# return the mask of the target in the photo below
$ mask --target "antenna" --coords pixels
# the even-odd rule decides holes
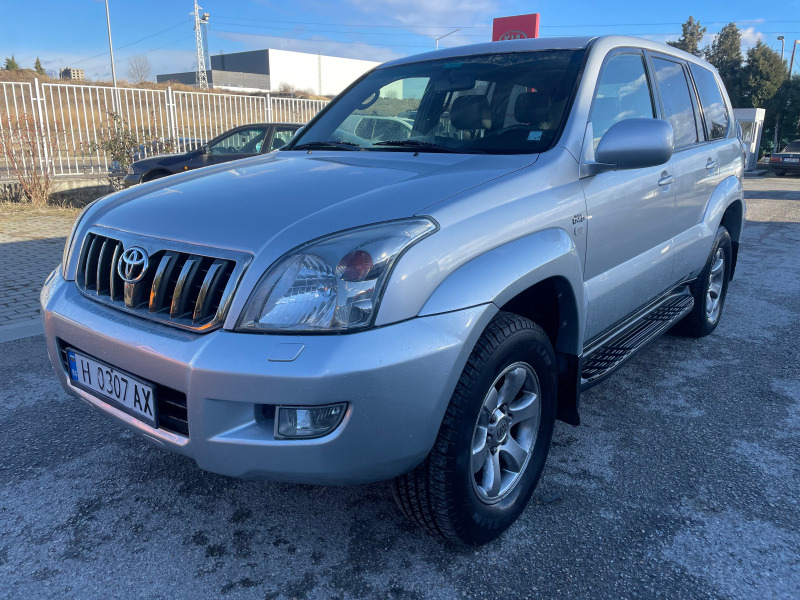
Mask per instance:
[[[194,22],[196,49],[197,70],[196,75],[196,85],[201,89],[208,89],[208,82],[206,66],[205,53],[206,43],[204,39],[204,31],[201,25],[208,25],[210,16],[209,13],[200,14],[201,7],[198,6],[197,0],[194,0],[194,12],[189,14],[194,15]]]

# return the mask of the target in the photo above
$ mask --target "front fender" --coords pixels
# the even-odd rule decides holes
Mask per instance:
[[[557,277],[567,282],[573,293],[577,319],[568,325],[572,330],[564,336],[570,346],[559,349],[577,355],[581,353],[585,320],[585,300],[582,265],[577,249],[570,236],[561,228],[549,228],[499,246],[477,257],[463,265],[446,277],[430,296],[420,312],[421,316],[448,312],[491,302],[500,307],[535,284],[550,278]]]

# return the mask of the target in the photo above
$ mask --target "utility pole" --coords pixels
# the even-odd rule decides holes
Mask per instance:
[[[458,28],[448,33],[443,35],[436,38],[435,37],[436,46],[436,50],[440,49],[439,48],[439,40],[452,34],[460,30],[462,28]]]
[[[110,56],[111,64],[111,71],[113,83],[113,87],[117,88],[117,82],[116,77],[113,50],[111,33],[110,24],[110,16],[109,11],[108,0],[105,0],[105,4],[107,19],[107,23],[109,43]]]
[[[788,76],[791,79],[795,54],[796,47],[798,43],[798,40],[794,40],[792,52],[790,61],[789,72]]]
[[[204,90],[208,89],[208,82],[204,52],[203,31],[200,24],[207,24],[209,19],[209,13],[204,13],[201,18],[199,11],[202,8],[198,6],[197,0],[194,0],[194,10],[191,14],[194,16],[195,26],[196,58],[197,62],[196,83],[197,87]]]

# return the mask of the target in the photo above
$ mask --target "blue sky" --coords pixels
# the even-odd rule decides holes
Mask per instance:
[[[774,2],[673,0],[666,2],[606,0],[601,1],[397,0],[201,0],[200,4],[211,16],[209,47],[211,54],[261,48],[278,48],[381,61],[434,49],[434,38],[460,27],[460,31],[440,41],[442,47],[489,41],[492,17],[540,12],[542,36],[589,35],[615,33],[636,35],[662,41],[679,37],[682,23],[691,14],[709,28],[703,42],[704,46],[724,24],[734,20],[744,33],[743,47],[749,47],[759,39],[780,51],[777,35],[786,35],[788,61],[792,40],[800,37],[800,0]],[[37,55],[49,73],[64,66],[82,67],[91,79],[110,79],[104,1],[95,0],[6,0],[0,25],[0,59],[13,53],[22,67],[31,67]],[[190,15],[192,0],[109,0],[117,72],[118,78],[126,78],[130,56],[147,55],[155,73],[193,70],[194,37]]]

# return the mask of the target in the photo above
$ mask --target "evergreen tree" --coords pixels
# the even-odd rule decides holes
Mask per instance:
[[[15,59],[13,53],[10,58],[6,56],[4,70],[19,70],[20,68],[18,64]]]
[[[741,99],[741,80],[743,56],[741,50],[741,34],[735,23],[730,23],[721,29],[719,33],[709,46],[704,49],[704,53],[706,60],[716,67],[726,87],[734,106],[739,106]]]
[[[764,108],[777,91],[786,78],[786,68],[781,60],[780,55],[758,39],[756,45],[747,50],[747,62],[742,69],[741,84],[741,97],[742,107]]]
[[[37,74],[42,75],[46,75],[46,72],[42,65],[40,60],[38,56],[37,57],[34,64],[34,69]]]
[[[707,29],[706,27],[702,27],[699,21],[697,21],[691,15],[686,22],[682,24],[682,29],[683,33],[677,42],[668,41],[667,44],[671,46],[688,52],[697,56],[701,56],[699,45]]]

